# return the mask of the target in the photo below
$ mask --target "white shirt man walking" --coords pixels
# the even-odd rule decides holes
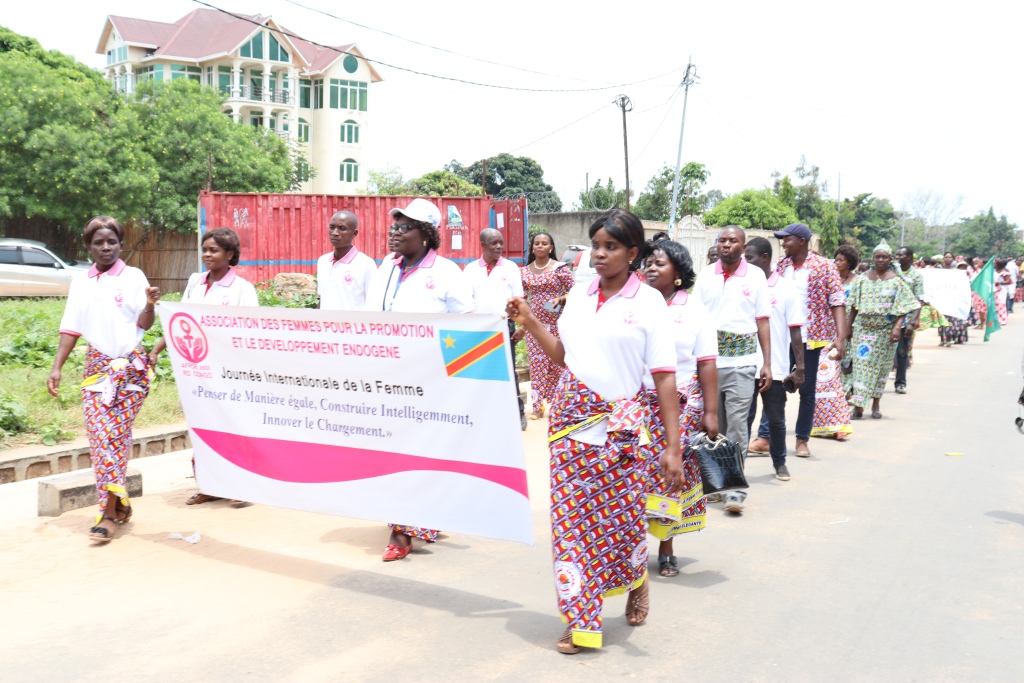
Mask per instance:
[[[317,292],[320,298],[320,308],[326,310],[363,310],[370,281],[377,268],[373,259],[361,252],[352,244],[358,233],[358,220],[354,213],[346,210],[335,212],[330,221],[328,228],[330,241],[334,249],[317,260]]]

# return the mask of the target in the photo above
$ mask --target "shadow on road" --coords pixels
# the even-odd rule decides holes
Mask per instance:
[[[984,514],[991,517],[1019,524],[1024,526],[1024,514],[1005,511],[992,511],[984,513]]]

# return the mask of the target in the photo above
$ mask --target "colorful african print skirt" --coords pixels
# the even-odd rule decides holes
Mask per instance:
[[[868,409],[873,398],[878,398],[882,396],[895,357],[896,345],[890,341],[889,336],[893,323],[886,315],[858,315],[854,321],[851,352],[853,356],[853,370],[851,403],[859,408]]]
[[[651,411],[649,426],[651,444],[640,447],[646,452],[647,470],[647,503],[646,512],[649,528],[649,533],[660,540],[665,540],[680,534],[703,530],[706,525],[706,504],[699,467],[693,452],[687,449],[688,442],[701,428],[700,424],[703,416],[704,402],[700,384],[695,373],[691,384],[679,391],[680,413],[680,439],[683,456],[684,483],[681,491],[672,496],[668,494],[666,484],[661,476],[660,463],[661,456],[667,446],[666,432],[658,406],[658,398],[656,390],[646,390],[644,396]]]
[[[821,355],[817,369],[815,392],[815,406],[811,436],[830,436],[839,433],[849,434],[853,432],[844,386],[844,377],[849,378],[853,375],[842,375],[839,362]]]
[[[954,343],[959,344],[963,344],[968,342],[968,325],[966,320],[961,319],[950,316],[945,316],[948,325],[938,328],[938,334],[941,342],[950,344]]]
[[[718,355],[724,357],[740,357],[749,355],[757,352],[757,337],[756,333],[743,334],[717,330]]]
[[[84,378],[81,387],[85,424],[89,440],[91,465],[95,476],[101,516],[106,507],[110,492],[120,496],[123,506],[129,504],[125,486],[126,471],[132,448],[132,426],[150,389],[149,359],[141,344],[125,358],[110,358],[89,345],[86,351]]]
[[[551,514],[554,572],[559,610],[572,631],[572,642],[579,646],[597,648],[602,646],[601,615],[604,598],[638,588],[646,578],[648,561],[647,526],[645,515],[647,471],[640,443],[648,412],[641,395],[629,400],[609,403],[587,387],[567,368],[560,381],[549,423],[549,443],[551,462]],[[591,425],[608,418],[608,438],[603,445],[593,445],[571,438],[581,426]]]

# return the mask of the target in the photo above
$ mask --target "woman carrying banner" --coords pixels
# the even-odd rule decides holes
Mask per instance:
[[[144,333],[154,324],[155,306],[160,296],[159,288],[151,287],[141,270],[127,266],[120,258],[124,229],[118,221],[108,216],[98,216],[89,221],[83,230],[83,238],[94,264],[86,274],[72,280],[60,329],[60,341],[47,386],[49,393],[58,398],[64,364],[81,336],[87,340],[84,377],[81,388],[86,427],[90,444],[90,458],[96,482],[100,511],[89,533],[89,539],[102,542],[111,541],[117,525],[130,521],[132,510],[125,484],[127,463],[132,447],[132,425],[149,391],[149,359],[141,344]]]
[[[891,269],[892,251],[884,239],[873,251],[873,268],[855,281],[849,301],[851,314],[847,336],[853,355],[852,410],[850,419],[861,419],[865,408],[871,403],[872,418],[880,420],[879,402],[893,363],[896,346],[905,316],[916,308],[917,300],[905,282]]]
[[[592,263],[600,278],[571,288],[559,324],[560,340],[544,327],[521,297],[510,301],[507,310],[511,319],[527,328],[554,362],[565,367],[550,414],[549,441],[551,460],[551,512],[555,579],[560,611],[568,627],[557,643],[560,653],[575,654],[581,647],[601,647],[601,613],[604,597],[629,591],[625,617],[631,626],[644,622],[649,610],[645,506],[647,471],[640,445],[649,413],[642,394],[644,374],[652,372],[666,433],[660,468],[667,496],[678,494],[684,482],[679,435],[679,400],[675,377],[676,355],[664,298],[630,272],[639,268],[644,241],[643,225],[633,214],[616,208],[602,215],[590,228]]]
[[[968,342],[968,325],[967,320],[948,315],[944,315],[947,325],[939,327],[938,332],[940,340],[940,346],[951,346],[954,344],[963,344]],[[955,258],[952,252],[947,251],[943,256],[941,268],[947,270],[952,270],[956,268]]]
[[[226,228],[217,228],[205,233],[202,243],[202,259],[206,272],[194,273],[190,276],[181,301],[185,303],[204,304],[223,306],[242,306],[255,307],[259,306],[257,294],[253,285],[236,274],[233,267],[238,264],[240,257],[240,241],[236,232]],[[198,491],[185,502],[188,506],[222,499]],[[161,338],[150,353],[151,366],[156,367],[159,355],[166,347],[166,338]],[[195,476],[195,460],[193,455],[192,466]]]
[[[546,232],[539,232],[531,238],[527,265],[521,268],[523,285],[527,301],[536,317],[554,336],[558,337],[558,319],[567,294],[574,283],[574,276],[568,265],[556,260],[554,239]],[[536,419],[545,415],[544,401],[550,406],[554,399],[554,394],[562,369],[553,363],[532,335],[527,335],[525,328],[519,327],[512,338],[514,344],[525,336],[529,363],[533,413],[529,419]]]
[[[366,299],[366,310],[415,313],[470,313],[474,309],[472,292],[460,268],[453,262],[436,254],[441,242],[438,228],[442,216],[437,206],[424,199],[416,198],[404,209],[394,208],[389,212],[394,221],[389,230],[389,247],[391,251],[371,278]],[[384,562],[404,559],[412,551],[412,538],[419,538],[429,543],[436,542],[439,531],[400,524],[390,524],[391,536],[382,556]]]
[[[667,434],[662,419],[653,375],[647,373],[644,380],[644,397],[651,412],[649,427],[651,443],[643,448],[647,460],[648,476],[647,516],[650,534],[661,540],[658,552],[659,572],[664,577],[677,576],[679,571],[673,547],[673,536],[705,529],[706,503],[698,464],[694,455],[685,453],[691,437],[703,429],[710,440],[718,436],[718,410],[717,336],[712,316],[698,298],[687,293],[697,279],[687,247],[666,239],[651,245],[645,268],[646,283],[661,293],[668,307],[676,354],[676,384],[679,409],[680,444],[683,457],[684,481],[680,495],[668,497],[666,483],[661,473],[660,456],[667,448]]]

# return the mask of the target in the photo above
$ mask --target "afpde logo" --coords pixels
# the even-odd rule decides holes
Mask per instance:
[[[189,315],[185,313],[176,313],[171,319],[168,329],[168,334],[176,350],[184,360],[193,363],[198,363],[205,359],[208,353],[208,342],[204,333],[198,323]]]

